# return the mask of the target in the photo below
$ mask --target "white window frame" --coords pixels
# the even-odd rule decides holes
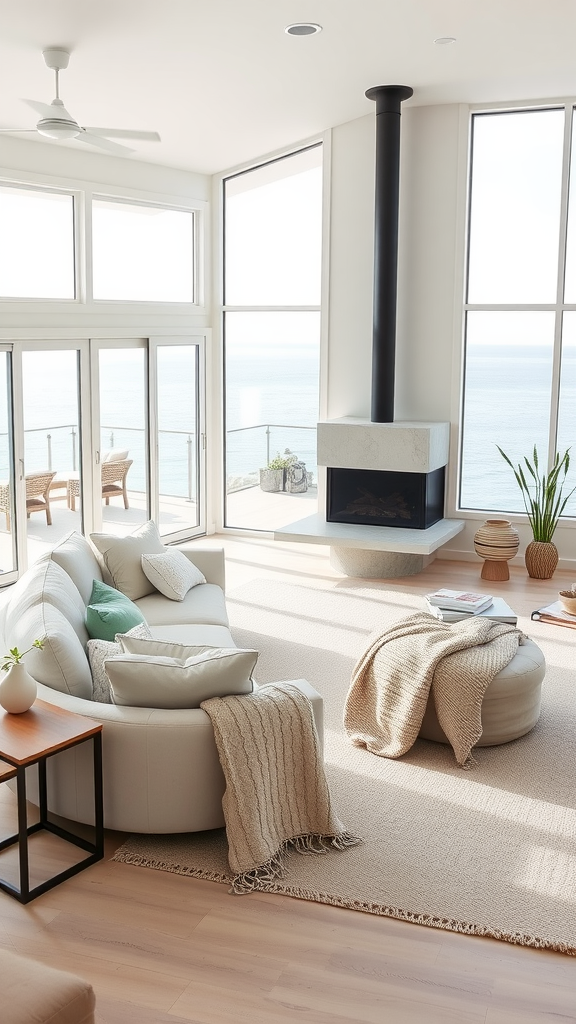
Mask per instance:
[[[573,134],[576,134],[576,97],[535,102],[519,101],[514,103],[465,106],[460,107],[459,192],[457,198],[457,221],[460,250],[457,254],[457,264],[461,269],[455,283],[455,348],[452,423],[458,426],[451,431],[456,456],[451,462],[448,486],[448,514],[471,520],[485,520],[487,516],[505,513],[510,521],[522,524],[528,521],[527,514],[498,508],[478,510],[462,507],[460,503],[465,392],[466,326],[467,313],[477,311],[551,311],[555,316],[549,432],[548,461],[552,461],[555,455],[559,405],[562,334],[562,319],[564,311],[576,311],[576,303],[563,302],[571,151]],[[552,303],[468,303],[467,298],[467,287],[470,239],[469,235],[472,174],[472,125],[474,116],[483,114],[552,109],[564,111],[564,132],[556,301]],[[564,516],[559,523],[559,528],[576,529],[576,519]],[[573,203],[576,203],[576,181],[572,181]]]
[[[328,368],[330,215],[331,151],[332,135],[330,130],[319,135],[302,141],[288,148],[276,151],[222,172],[214,177],[213,192],[213,205],[217,227],[217,243],[214,255],[214,274],[217,285],[217,305],[218,315],[215,319],[215,342],[212,378],[219,390],[212,392],[213,419],[210,426],[211,434],[218,441],[219,461],[210,463],[213,474],[211,492],[218,497],[209,511],[214,516],[216,532],[233,535],[262,537],[272,536],[272,532],[224,525],[226,505],[225,454],[226,437],[225,426],[225,385],[224,324],[225,314],[231,312],[320,312],[319,419],[327,418],[328,402]],[[241,306],[224,304],[224,284],[225,264],[224,241],[224,181],[234,176],[286,158],[318,145],[322,145],[322,222],[321,287],[320,304],[304,306]],[[318,467],[318,506],[323,508],[325,501],[325,469]]]

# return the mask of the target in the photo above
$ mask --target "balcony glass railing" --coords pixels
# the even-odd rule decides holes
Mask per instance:
[[[66,424],[25,430],[25,464],[27,473],[46,470],[58,473],[75,472],[79,469],[79,453],[80,437],[78,424]],[[196,432],[159,430],[159,458],[161,465],[161,493],[165,496],[197,500],[196,467]],[[101,452],[114,448],[127,450],[132,461],[128,477],[129,490],[136,492],[146,492],[146,434],[142,428],[129,428],[104,425],[101,429]],[[7,433],[0,433],[0,479],[9,479],[9,439]]]
[[[307,472],[313,476],[309,480],[317,481],[316,448],[316,427],[266,423],[227,431],[226,458],[226,479],[227,493],[258,485],[259,481],[259,470],[266,467],[277,454],[283,455],[287,450],[296,455],[298,459],[306,464]]]

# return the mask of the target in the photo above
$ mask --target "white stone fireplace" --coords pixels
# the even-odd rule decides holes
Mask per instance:
[[[411,87],[393,85],[370,88],[365,95],[376,102],[376,173],[371,420],[347,417],[319,422],[317,436],[318,465],[327,468],[326,510],[275,532],[278,539],[330,544],[332,565],[349,576],[391,578],[419,573],[434,556],[435,551],[464,528],[464,521],[444,519],[444,476],[449,457],[449,423],[394,421],[394,407],[400,136],[400,104],[412,95]]]

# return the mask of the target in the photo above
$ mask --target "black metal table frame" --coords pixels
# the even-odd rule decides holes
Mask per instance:
[[[2,755],[1,760],[13,766],[14,770],[3,775],[1,782],[17,779],[18,832],[0,841],[0,852],[17,843],[19,848],[20,889],[0,877],[0,888],[25,905],[29,902],[94,863],[102,859],[104,854],[103,799],[102,768],[102,730],[93,734],[74,740],[55,751],[41,754],[24,765],[15,765],[8,756]],[[47,769],[47,758],[90,740],[93,742],[94,803],[95,807],[94,839],[93,843],[64,829],[48,819]],[[30,889],[28,837],[42,830],[49,832],[77,847],[87,851],[89,856]],[[40,820],[29,826],[27,820],[26,769],[36,764],[38,768],[39,802]]]

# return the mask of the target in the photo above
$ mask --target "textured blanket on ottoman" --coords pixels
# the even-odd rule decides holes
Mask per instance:
[[[270,684],[260,687],[251,694],[210,699],[200,705],[211,717],[219,756],[226,782],[226,790],[222,800],[229,851],[229,863],[234,874],[233,891],[239,893],[253,891],[262,883],[284,875],[286,853],[291,847],[301,853],[321,854],[332,847],[341,850],[361,841],[347,833],[333,811],[310,703],[297,687],[285,683],[281,686]]]
[[[453,747],[458,764],[468,768],[472,762],[471,750],[482,734],[481,707],[485,692],[494,677],[511,661],[524,635],[514,626],[495,622],[484,617],[473,617],[450,624],[442,622],[428,613],[420,612],[401,619],[383,633],[372,636],[367,649],[355,666],[345,706],[344,725],[353,743],[381,756],[396,758],[408,751],[417,738],[431,690],[439,723]]]

